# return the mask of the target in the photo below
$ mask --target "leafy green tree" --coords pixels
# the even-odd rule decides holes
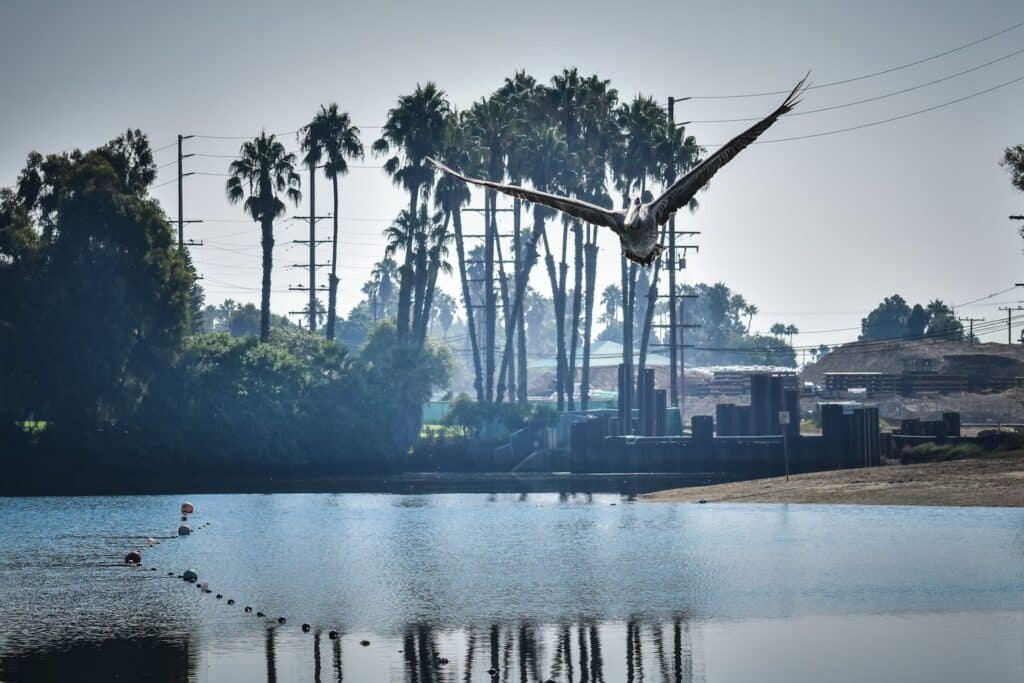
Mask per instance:
[[[895,294],[884,299],[861,323],[862,332],[859,338],[862,341],[868,341],[904,338],[907,334],[908,324],[912,311],[911,307],[907,303],[900,295]]]
[[[0,355],[26,375],[14,378],[10,388],[23,392],[23,396],[0,400],[0,404],[18,404],[52,420],[68,434],[91,423],[120,421],[133,415],[153,380],[170,366],[188,328],[190,291],[195,281],[182,255],[175,249],[172,231],[158,205],[146,195],[155,172],[148,141],[139,131],[131,131],[92,151],[48,156],[32,153],[14,191],[3,193],[0,223],[0,282],[4,282],[5,304],[0,310]],[[47,325],[61,320],[62,335],[47,334]]]
[[[238,159],[230,164],[226,189],[228,201],[233,204],[243,202],[244,209],[252,219],[261,224],[262,272],[260,338],[264,343],[270,338],[270,299],[274,241],[273,222],[284,213],[286,207],[279,195],[283,196],[297,205],[301,197],[299,176],[295,171],[296,157],[286,150],[273,134],[263,133],[253,140],[242,144]]]
[[[1005,148],[1003,158],[1001,163],[1011,175],[1011,181],[1014,187],[1024,192],[1024,144]]]

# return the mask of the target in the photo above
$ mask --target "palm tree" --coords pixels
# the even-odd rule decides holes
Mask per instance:
[[[505,155],[512,139],[512,124],[506,104],[500,97],[482,98],[473,105],[464,118],[467,133],[480,157],[480,165],[488,178],[497,182],[503,181],[505,172]],[[501,249],[497,227],[497,193],[489,188],[485,193],[484,292],[484,310],[486,314],[484,332],[484,370],[485,394],[488,401],[493,400],[496,341],[497,303],[493,284],[495,277],[495,253]],[[509,310],[508,291],[502,259],[498,259],[498,276],[507,328],[515,322],[506,314]]]
[[[426,200],[434,177],[433,167],[425,162],[426,157],[436,155],[445,135],[450,107],[444,92],[431,82],[424,85],[418,85],[413,93],[399,97],[397,106],[389,111],[381,136],[373,145],[373,151],[379,155],[395,153],[386,160],[383,168],[396,185],[406,190],[410,195],[409,216],[414,217],[418,215],[417,207],[421,196]],[[410,233],[405,248],[405,260],[400,274],[397,330],[399,339],[405,339],[410,331],[410,316],[415,270],[413,264],[415,234]]]
[[[474,385],[478,402],[485,402],[481,354],[478,339],[476,320],[472,298],[461,219],[461,208],[469,203],[471,196],[467,184],[444,173],[440,179],[435,190],[434,200],[436,206],[451,217],[456,247],[459,276],[474,369]],[[471,165],[476,156],[472,141],[468,138],[463,121],[465,117],[453,112],[448,115],[444,142],[439,153],[440,160],[457,168],[465,168]]]
[[[583,148],[581,152],[587,159],[582,165],[586,171],[582,176],[578,195],[590,202],[602,206],[611,207],[613,203],[606,186],[608,159],[618,135],[618,128],[613,115],[618,101],[618,92],[608,82],[593,75],[583,81],[587,115],[583,117],[584,128],[582,132]],[[590,349],[593,325],[598,250],[596,226],[587,225],[582,247],[582,258],[577,245],[576,263],[577,273],[582,266],[585,280],[585,290],[583,308],[583,356],[580,387],[581,410],[589,409],[590,363]],[[575,364],[575,336],[571,349],[571,364]],[[577,291],[581,288],[577,277]],[[580,327],[577,320],[573,328]]]
[[[535,78],[520,70],[506,80],[494,95],[505,104],[511,124],[511,141],[508,146],[506,156],[507,174],[511,183],[522,184],[528,164],[526,143],[532,131],[536,130],[540,122],[539,105],[541,91]],[[516,326],[516,367],[518,371],[516,382],[518,403],[524,407],[527,403],[527,388],[528,384],[525,306],[520,306],[518,320],[513,321]],[[523,276],[523,265],[525,261],[524,234],[522,223],[522,200],[516,197],[513,201],[513,245],[516,289]]]
[[[319,298],[315,298],[312,307],[307,303],[302,310],[302,314],[305,318],[315,320],[318,324],[322,324],[326,316],[325,310],[322,302]],[[311,313],[311,307],[313,312]]]
[[[610,163],[616,184],[625,205],[634,191],[638,191],[642,201],[648,201],[647,181],[659,177],[662,164],[660,152],[663,146],[662,137],[667,127],[667,115],[652,98],[638,95],[630,102],[622,105],[617,113],[617,119],[620,129],[620,139],[612,151]],[[632,360],[634,348],[633,334],[635,310],[635,294],[637,270],[636,264],[627,265],[624,256],[620,261],[623,296],[623,361],[631,379],[633,375]],[[632,404],[630,395],[627,399],[627,407]],[[641,348],[641,359],[645,355]]]
[[[564,188],[571,187],[576,177],[576,159],[569,154],[565,137],[554,127],[538,132],[527,142],[530,164],[526,172],[534,187],[539,190],[550,192],[564,191]],[[536,261],[538,243],[543,241],[547,254],[545,259],[553,293],[558,291],[559,279],[556,274],[552,249],[547,238],[545,221],[554,214],[552,210],[538,204],[533,204],[534,221],[530,241],[525,250],[521,282],[517,284],[512,316],[517,316],[522,307],[531,270]],[[565,385],[568,374],[564,340],[565,301],[555,296],[554,301],[558,360],[556,374],[556,382],[559,410],[564,409]],[[507,333],[499,380],[498,396],[499,401],[504,387],[502,376],[510,359],[512,336]]]
[[[386,255],[382,260],[375,263],[371,271],[371,277],[376,286],[375,293],[374,318],[375,322],[383,317],[388,317],[391,311],[390,307],[394,296],[395,287],[398,276],[399,267],[396,261]]]
[[[775,323],[770,327],[769,331],[773,336],[779,339],[788,332],[787,326],[781,323]]]
[[[310,123],[302,129],[302,149],[307,153],[304,162],[311,168],[310,189],[311,216],[315,216],[315,191],[313,167],[325,156],[327,161],[323,164],[325,175],[332,181],[333,197],[332,219],[333,223],[331,271],[329,278],[329,291],[326,335],[328,339],[335,339],[338,277],[337,273],[337,251],[339,227],[339,201],[338,178],[348,173],[348,159],[362,159],[364,155],[359,128],[352,124],[348,112],[340,112],[336,102],[323,106]]]
[[[618,322],[617,318],[617,314],[622,305],[622,292],[620,287],[614,284],[608,284],[602,292],[601,303],[603,311],[599,321],[606,326]]]
[[[423,275],[422,296],[417,298],[422,301],[421,307],[417,310],[415,339],[418,345],[422,346],[425,342],[428,330],[428,325],[432,318],[436,293],[437,277],[442,271],[447,275],[452,273],[452,268],[447,258],[449,254],[448,245],[451,240],[448,230],[451,216],[448,212],[441,221],[441,214],[436,214],[433,221],[434,227],[429,233],[426,246],[428,261],[428,265]],[[416,288],[420,288],[419,277]]]
[[[448,333],[456,318],[456,303],[454,298],[445,291],[439,290],[434,294],[434,305],[431,326],[435,321],[441,325],[443,338],[447,339]]]
[[[746,333],[749,335],[751,328],[752,322],[752,318],[759,313],[759,308],[754,304],[748,304],[743,310],[744,314],[748,315],[748,319],[746,329]]]
[[[286,206],[278,196],[283,195],[297,205],[301,197],[299,176],[295,171],[296,158],[294,154],[288,153],[273,134],[269,135],[264,132],[254,140],[243,143],[240,149],[239,158],[230,164],[226,189],[228,201],[233,204],[244,201],[244,210],[257,222],[261,223],[262,267],[262,281],[260,335],[261,342],[268,342],[270,327],[270,297],[274,239],[273,232],[273,220],[284,213]]]
[[[799,329],[794,325],[790,324],[785,327],[784,335],[786,333],[789,337],[789,344],[792,348],[793,336],[799,333]]]

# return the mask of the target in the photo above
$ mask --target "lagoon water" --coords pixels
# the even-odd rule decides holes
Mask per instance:
[[[0,680],[323,681],[852,681],[1024,681],[1024,510],[835,506],[688,505],[633,503],[617,495],[485,495],[274,494],[0,499]],[[175,538],[179,503],[188,497],[196,506],[191,537]],[[173,576],[193,568],[214,592],[207,594]],[[143,567],[125,568],[121,558],[134,547],[143,550]],[[147,549],[146,536],[168,537]]]

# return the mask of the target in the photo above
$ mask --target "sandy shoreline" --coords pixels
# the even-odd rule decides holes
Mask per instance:
[[[659,491],[641,496],[641,500],[653,502],[821,503],[844,504],[975,506],[1010,507],[1024,507],[1024,451],[989,455],[981,458],[925,464],[899,465],[794,475],[788,482],[782,477]]]

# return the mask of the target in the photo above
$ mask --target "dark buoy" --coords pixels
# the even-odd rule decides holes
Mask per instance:
[[[330,640],[335,640],[338,638],[338,632],[335,630],[330,630],[328,634]]]
[[[706,504],[707,501],[705,499],[701,499],[697,502],[699,502],[699,504]]]
[[[194,582],[198,580],[198,574],[194,571],[190,569],[186,569],[181,575],[182,579],[188,582]]]
[[[246,606],[243,610],[247,613],[251,613],[252,611],[252,607],[250,606]]]
[[[436,660],[439,664],[444,665],[450,664],[449,663],[449,659],[444,657],[437,657]]]
[[[125,563],[137,565],[141,563],[142,557],[140,551],[134,550],[126,554],[124,559]]]
[[[181,524],[178,529],[178,536],[185,536],[191,534],[192,532],[191,528],[186,524]]]
[[[494,677],[498,674],[497,670],[492,667],[487,670],[487,672],[490,676]]]
[[[277,619],[277,622],[282,625],[286,623],[286,618],[282,616]]]
[[[222,599],[223,597],[223,595],[218,593],[215,597],[217,598],[215,599]]]
[[[263,612],[259,611],[257,611],[256,616],[261,618],[266,616]]]
[[[309,632],[311,629],[311,625],[308,623],[303,623],[301,627],[303,632]]]
[[[151,566],[150,571],[157,571],[157,568],[156,567],[152,567]]]
[[[168,571],[167,576],[172,577],[174,576],[174,572],[169,572]]]
[[[365,647],[370,645],[370,641],[365,639],[360,641],[360,645]]]
[[[228,599],[226,604],[233,605],[235,604],[235,600],[233,599]]]

